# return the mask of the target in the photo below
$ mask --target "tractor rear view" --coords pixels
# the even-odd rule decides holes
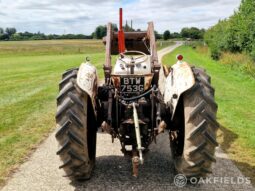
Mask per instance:
[[[122,9],[120,9],[120,21],[119,32],[114,32],[110,22],[107,26],[107,35],[104,39],[106,50],[104,69],[104,84],[99,84],[96,68],[88,61],[81,64],[79,68],[70,69],[65,72],[59,85],[60,92],[57,98],[57,110],[56,117],[57,127],[56,138],[59,144],[58,154],[63,162],[61,166],[71,180],[83,180],[91,178],[96,159],[96,141],[97,131],[100,127],[104,132],[109,133],[113,140],[119,138],[122,153],[131,157],[133,168],[133,176],[138,176],[138,168],[140,163],[146,165],[143,156],[149,151],[148,146],[156,139],[157,135],[165,131],[169,133],[169,142],[172,154],[177,171],[189,177],[204,177],[211,172],[211,165],[215,160],[215,148],[218,144],[216,140],[216,131],[219,125],[216,120],[217,105],[214,100],[214,89],[211,85],[211,79],[204,69],[192,67],[182,60],[182,56],[178,55],[178,61],[170,68],[161,65],[158,59],[153,22],[148,23],[148,29],[144,32],[125,32],[122,28]],[[111,55],[119,55],[115,64],[112,68]]]

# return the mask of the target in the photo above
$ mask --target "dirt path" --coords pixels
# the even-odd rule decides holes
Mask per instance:
[[[136,179],[131,176],[131,162],[129,158],[124,158],[120,150],[120,144],[117,139],[112,145],[111,138],[108,134],[98,132],[97,143],[97,163],[93,176],[90,180],[83,183],[71,183],[67,178],[61,177],[64,175],[63,171],[58,169],[58,167],[61,163],[56,153],[57,145],[53,132],[35,152],[27,162],[21,165],[19,169],[8,182],[2,191],[45,191],[49,191],[94,190],[195,190],[222,190],[227,191],[238,190],[254,190],[250,184],[225,184],[217,182],[215,183],[200,184],[196,186],[188,185],[183,188],[179,188],[174,185],[174,178],[175,174],[172,160],[171,160],[168,137],[166,133],[157,137],[157,144],[153,143],[150,147],[150,151],[145,157],[145,164],[140,167],[140,173],[138,178]],[[240,177],[244,177],[241,173],[221,150],[222,149],[217,148],[217,162],[213,167],[213,174],[209,177]],[[164,54],[169,52],[174,49],[177,45],[174,45],[159,52],[160,59]]]

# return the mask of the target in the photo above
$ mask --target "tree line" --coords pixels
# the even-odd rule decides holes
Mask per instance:
[[[214,59],[219,59],[223,51],[229,51],[233,53],[242,52],[251,55],[254,60],[255,58],[255,0],[242,0],[239,9],[229,18],[224,20],[220,20],[217,24],[209,29],[205,34],[204,39],[211,49],[211,54]]]
[[[2,28],[0,28],[0,40],[5,41],[13,41],[32,40],[44,40],[63,39],[92,39],[92,36],[90,35],[78,34],[62,34],[64,35],[51,34],[47,35],[43,33],[37,32],[39,33],[21,32],[16,32],[18,31],[14,28],[6,28],[5,30]]]
[[[105,36],[106,36],[107,31],[107,27],[105,25],[101,25],[96,27],[95,31],[90,35],[78,34],[65,34],[61,35],[53,34],[46,35],[46,34],[40,32],[36,33],[24,32],[19,32],[14,28],[5,28],[7,29],[0,28],[0,40],[4,41],[8,41],[35,40],[43,40],[64,39],[101,39]],[[179,38],[192,39],[202,39],[205,32],[205,30],[203,29],[199,29],[195,27],[190,27],[192,28],[183,28],[180,33],[176,32],[171,33],[168,29],[162,34],[161,34],[156,31],[155,30],[155,35],[156,39],[161,39],[166,40]],[[124,27],[124,31],[131,32],[137,31],[141,31],[141,29],[134,29],[127,24]],[[118,31],[118,28],[116,24],[112,25],[114,31]]]
[[[205,33],[205,29],[199,29],[195,27],[189,27],[191,28],[186,27],[182,29],[180,33],[176,32],[171,33],[169,30],[164,31],[164,33],[162,34],[158,33],[160,32],[155,31],[155,35],[156,39],[161,39],[166,40],[180,38],[199,39],[203,39],[204,33]],[[106,35],[107,31],[107,27],[102,25],[101,25],[97,27],[96,27],[95,31],[91,34],[92,38],[99,39],[103,38]],[[128,32],[141,31],[141,29],[134,29],[130,26],[127,24],[123,27],[124,31]],[[114,31],[118,31],[117,25],[115,24],[114,23],[112,27]]]

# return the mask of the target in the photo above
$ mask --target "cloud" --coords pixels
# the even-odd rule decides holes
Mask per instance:
[[[97,25],[103,25],[110,21],[114,23],[118,23],[118,7],[124,7],[124,19],[133,20],[134,26],[136,28],[146,29],[148,21],[154,21],[156,29],[160,32],[162,32],[167,29],[171,31],[180,31],[181,27],[192,26],[207,28],[215,24],[218,20],[230,16],[239,5],[242,0],[156,0],[124,0],[120,1],[112,0],[48,0],[41,1],[33,0],[16,0],[12,3],[8,0],[0,0],[0,27],[16,27],[20,31],[27,31],[36,32],[40,31],[46,33],[79,33],[90,34]]]

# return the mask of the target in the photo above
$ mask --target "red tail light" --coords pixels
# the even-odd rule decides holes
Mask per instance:
[[[183,57],[180,53],[180,55],[177,55],[177,59],[180,61],[184,60],[183,59]]]

